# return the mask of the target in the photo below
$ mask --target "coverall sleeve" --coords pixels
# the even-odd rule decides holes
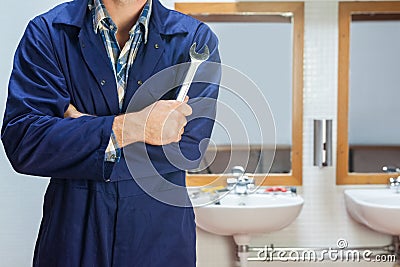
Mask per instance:
[[[10,77],[6,107],[1,134],[2,141],[7,155],[13,167],[17,172],[25,174],[58,178],[102,180],[107,179],[105,169],[104,154],[110,137],[114,116],[99,117],[85,116],[75,119],[64,119],[63,115],[69,105],[70,99],[65,80],[53,49],[51,39],[45,25],[40,20],[36,19],[29,23],[15,53],[13,69]]]

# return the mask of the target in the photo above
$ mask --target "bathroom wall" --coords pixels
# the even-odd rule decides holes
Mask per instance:
[[[2,145],[0,151],[0,260],[0,266],[5,267],[14,267],[31,266],[32,255],[40,221],[43,196],[48,180],[15,174],[6,158]],[[0,29],[1,42],[0,51],[0,114],[2,121],[7,92],[7,86],[8,80],[11,70],[13,54],[29,19],[61,2],[60,0],[44,0],[42,1],[3,1],[1,9],[0,23],[2,26]]]
[[[337,85],[338,69],[338,1],[305,1],[305,8],[304,87],[304,123],[303,142],[304,146],[303,159],[303,185],[300,189],[300,193],[304,198],[305,204],[301,214],[293,224],[284,230],[274,233],[261,235],[253,238],[252,245],[261,247],[271,244],[278,246],[296,246],[315,247],[319,246],[336,248],[337,239],[343,238],[347,240],[350,246],[367,246],[384,245],[390,243],[391,237],[376,233],[354,222],[346,212],[343,195],[343,191],[347,188],[366,187],[364,186],[337,186],[335,167],[330,167],[321,169],[312,166],[313,118],[329,118],[334,120],[333,143],[336,152]],[[232,258],[234,254],[234,245],[231,238],[212,235],[198,229],[198,267],[230,267],[234,266]],[[324,266],[392,266],[392,263],[348,263],[340,262],[304,263],[250,262],[249,267],[274,266],[318,266],[324,264]],[[336,154],[334,153],[334,166],[336,162]],[[172,2],[168,5],[173,6]]]
[[[390,237],[376,233],[353,222],[346,213],[343,198],[343,190],[348,187],[335,185],[335,167],[319,169],[312,166],[312,120],[316,118],[330,118],[334,120],[334,145],[336,141],[337,69],[337,44],[338,38],[337,15],[338,4],[334,1],[306,1],[305,6],[305,43],[304,124],[303,186],[299,190],[305,201],[304,208],[298,219],[289,227],[276,233],[256,236],[251,243],[256,246],[268,245],[272,243],[276,246],[329,246],[334,248],[339,237],[347,239],[350,246],[383,245],[390,242]],[[0,250],[1,266],[11,267],[30,266],[34,244],[41,215],[42,200],[47,180],[19,175],[12,170],[1,147],[0,152],[0,169],[2,173],[0,180]],[[0,85],[3,89],[1,94],[0,109],[3,110],[6,97],[7,80],[10,73],[12,55],[28,19],[62,1],[53,0],[20,2],[9,1],[3,4],[0,23],[8,25],[12,22],[12,27],[1,27],[0,35],[7,38],[0,48]],[[213,236],[198,229],[198,267],[233,267],[234,246],[231,237]],[[250,267],[273,266],[314,266],[318,265],[339,266],[391,266],[391,264],[342,263],[274,263],[261,262],[248,264]],[[173,0],[163,0],[167,6],[173,7]]]

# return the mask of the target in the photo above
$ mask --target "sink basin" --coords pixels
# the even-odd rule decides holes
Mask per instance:
[[[354,189],[350,190],[345,190],[344,194],[347,210],[354,220],[378,232],[397,236],[400,235],[400,223],[396,223],[400,221],[400,193],[397,193],[389,189]]]
[[[300,196],[292,194],[260,194],[238,195],[230,193],[219,199],[219,202],[200,207],[195,207],[196,220],[197,226],[204,230],[217,235],[230,235],[234,236],[237,243],[249,243],[250,235],[260,233],[266,233],[279,230],[291,224],[299,214],[302,208],[304,200]],[[245,237],[243,242],[238,240],[240,236]]]

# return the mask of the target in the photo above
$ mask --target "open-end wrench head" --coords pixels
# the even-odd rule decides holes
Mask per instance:
[[[197,53],[196,50],[196,42],[194,42],[190,48],[189,54],[191,59],[202,61],[204,61],[208,59],[209,57],[209,49],[207,45],[204,46],[204,52],[202,53]]]

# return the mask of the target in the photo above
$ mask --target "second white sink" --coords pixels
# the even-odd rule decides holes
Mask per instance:
[[[400,235],[400,224],[398,223],[400,220],[400,193],[396,193],[388,189],[351,189],[344,192],[347,210],[354,220],[365,225],[378,232],[393,235]]]

